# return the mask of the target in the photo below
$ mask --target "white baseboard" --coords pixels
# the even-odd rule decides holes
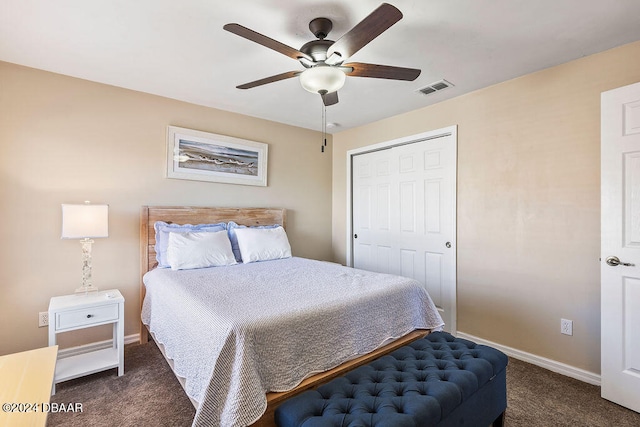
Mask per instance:
[[[591,372],[560,362],[533,354],[499,344],[462,332],[457,332],[456,336],[465,339],[481,344],[496,348],[509,356],[535,365],[566,376],[597,386],[601,386],[601,375]]]
[[[79,346],[62,349],[58,351],[58,357],[62,359],[68,357],[87,353],[92,351],[99,350],[111,347],[113,345],[112,340],[106,340],[104,341],[96,342]],[[124,337],[124,343],[125,345],[138,342],[140,341],[140,333],[129,335]]]

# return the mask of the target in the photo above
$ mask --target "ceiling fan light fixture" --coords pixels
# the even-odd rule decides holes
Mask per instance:
[[[312,93],[331,93],[336,91],[343,87],[346,79],[345,73],[341,69],[323,65],[319,65],[308,69],[307,69],[300,74],[300,83],[304,89]]]

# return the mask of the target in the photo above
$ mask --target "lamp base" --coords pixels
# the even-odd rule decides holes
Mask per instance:
[[[91,292],[97,292],[98,290],[98,288],[92,285],[88,285],[90,286],[82,286],[76,289],[75,292],[76,295],[83,294],[87,294]]]

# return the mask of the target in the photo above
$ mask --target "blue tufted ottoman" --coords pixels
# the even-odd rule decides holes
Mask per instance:
[[[471,427],[502,426],[506,407],[506,366],[509,360],[505,354],[493,348],[454,337],[446,332],[434,332],[368,364],[364,365],[313,390],[307,391],[286,401],[275,410],[275,422],[280,427],[431,427],[466,426]]]

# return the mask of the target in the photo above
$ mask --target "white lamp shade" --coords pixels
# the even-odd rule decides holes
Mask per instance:
[[[76,204],[62,204],[62,239],[95,238],[108,237],[108,205]]]
[[[320,93],[324,91],[327,93],[331,93],[336,91],[343,87],[346,79],[346,76],[344,72],[337,68],[328,66],[316,66],[307,69],[300,74],[300,82],[303,88],[308,91],[314,93]]]

